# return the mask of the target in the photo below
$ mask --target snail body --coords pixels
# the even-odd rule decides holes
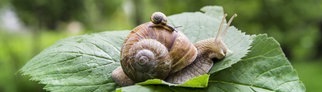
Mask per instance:
[[[221,21],[219,29],[216,37],[215,38],[211,38],[199,41],[193,45],[197,48],[198,52],[196,59],[194,60],[192,64],[191,64],[180,71],[174,74],[167,77],[166,81],[172,83],[182,83],[194,77],[204,74],[208,73],[212,67],[214,63],[213,59],[217,59],[219,60],[224,58],[228,52],[231,52],[224,43],[221,38],[222,34],[222,28],[227,14],[225,14]],[[228,24],[224,30],[225,31],[227,31],[231,22],[232,22],[233,18],[237,16],[235,13],[230,19],[228,23]]]
[[[112,78],[118,85],[123,86],[131,85],[135,83],[155,78],[164,80],[171,83],[182,83],[191,78],[204,74],[208,73],[213,65],[213,58],[221,59],[225,57],[227,52],[229,51],[225,44],[221,41],[221,30],[223,23],[225,19],[223,18],[219,31],[216,38],[211,38],[197,42],[196,44],[191,43],[185,35],[179,31],[177,31],[171,26],[167,24],[166,16],[162,12],[157,12],[151,15],[151,22],[144,23],[133,29],[126,39],[121,50],[121,67],[119,67],[112,72]],[[229,21],[228,25],[229,25],[233,17]],[[225,30],[229,27],[227,26]]]

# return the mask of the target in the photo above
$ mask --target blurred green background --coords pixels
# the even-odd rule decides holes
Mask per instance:
[[[237,12],[238,16],[234,21],[233,25],[245,32],[249,34],[257,34],[266,33],[279,41],[286,55],[294,67],[298,72],[300,78],[304,83],[308,91],[318,92],[322,92],[322,43],[321,39],[322,31],[322,0],[229,0],[146,0],[1,0],[0,3],[0,92],[41,92],[44,85],[38,84],[37,82],[29,80],[28,76],[22,76],[18,71],[27,61],[44,49],[61,39],[71,36],[104,31],[109,30],[114,30],[131,29],[140,24],[149,20],[149,16],[156,11],[161,11],[168,15],[184,12],[190,12],[199,11],[200,8],[207,5],[218,5],[223,6],[226,12],[230,15]]]

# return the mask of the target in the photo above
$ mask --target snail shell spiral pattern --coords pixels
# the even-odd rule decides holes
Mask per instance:
[[[197,55],[197,49],[193,45],[187,38],[187,37],[180,32],[174,31],[170,31],[163,27],[157,26],[153,26],[157,24],[150,22],[140,25],[132,30],[125,41],[121,50],[121,65],[123,69],[125,74],[131,79],[136,82],[139,82],[154,78],[165,79],[169,74],[174,73],[182,69],[187,66],[193,62]]]

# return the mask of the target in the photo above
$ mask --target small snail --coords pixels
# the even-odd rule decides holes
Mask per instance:
[[[166,16],[162,12],[157,12],[152,14],[151,18],[151,22],[144,23],[133,29],[126,39],[121,50],[121,66],[115,69],[112,73],[112,78],[118,85],[123,86],[131,85],[135,83],[155,78],[164,80],[171,83],[182,83],[194,77],[204,74],[208,73],[213,65],[212,59],[223,59],[226,55],[229,50],[223,42],[221,38],[223,32],[221,32],[227,14],[225,14],[220,25],[217,36],[215,38],[211,38],[199,41],[195,44],[191,43],[185,35],[179,31],[175,31],[175,29],[167,24]],[[231,22],[236,15],[235,13],[229,21],[228,24],[224,30],[225,31],[227,30]]]
[[[167,30],[172,31],[176,31],[173,27],[167,24],[167,19],[165,15],[161,12],[155,12],[155,14],[154,12],[150,18],[151,21],[154,25],[155,26],[163,27]]]

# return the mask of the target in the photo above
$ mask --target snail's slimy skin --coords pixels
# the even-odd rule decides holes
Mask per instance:
[[[195,77],[208,73],[209,71],[212,67],[214,63],[213,59],[215,58],[218,60],[223,59],[225,56],[228,50],[225,44],[221,41],[219,41],[214,38],[212,38],[208,39],[199,41],[195,44],[196,49],[197,47],[198,53],[196,58],[193,62],[193,63],[181,70],[176,73],[169,75],[166,80],[167,82],[180,84],[194,77]]]
[[[221,22],[220,26],[218,30],[217,36],[215,38],[211,38],[204,40],[198,41],[195,45],[198,51],[197,58],[193,61],[194,62],[180,71],[176,72],[178,73],[171,74],[167,77],[166,81],[173,83],[182,83],[194,77],[202,75],[208,73],[209,71],[212,67],[214,63],[213,60],[214,58],[218,60],[222,59],[226,56],[227,52],[231,52],[230,51],[222,40],[222,34],[223,36],[222,30],[224,22],[226,19],[224,18],[228,15],[226,14],[225,14]],[[233,19],[233,18],[237,16],[235,13],[230,19],[226,27],[223,31],[227,31],[229,26]]]
[[[112,72],[111,76],[112,74],[112,80],[113,78],[114,82],[121,86],[126,86],[133,85],[135,82],[130,79],[123,71],[122,67],[118,67]]]

